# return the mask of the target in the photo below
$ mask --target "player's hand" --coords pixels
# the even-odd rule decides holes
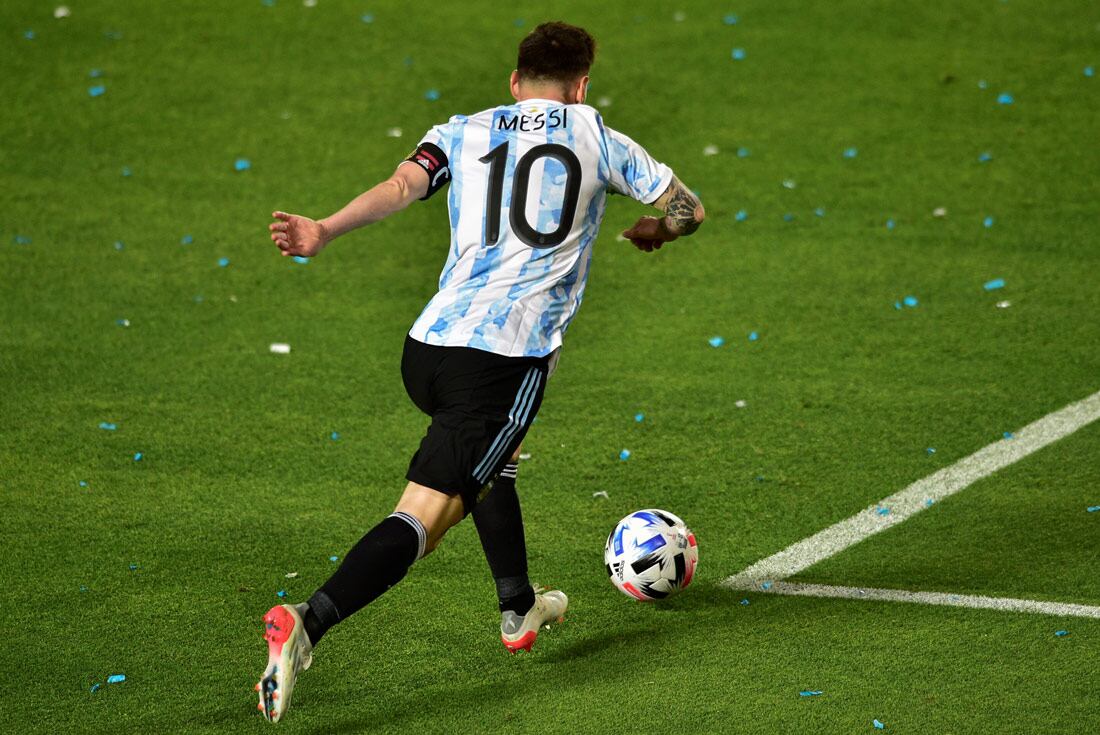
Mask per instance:
[[[674,241],[678,236],[667,229],[662,218],[643,216],[630,228],[622,233],[623,237],[629,240],[639,249],[645,252],[650,252],[660,249],[664,243]]]
[[[307,217],[276,211],[271,214],[277,221],[269,225],[272,240],[279,248],[283,256],[293,256],[314,257],[327,243],[329,238],[321,223]]]

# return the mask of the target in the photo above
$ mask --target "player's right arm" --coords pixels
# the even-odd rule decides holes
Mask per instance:
[[[412,202],[424,197],[429,190],[430,180],[429,174],[420,166],[403,165],[410,161],[403,161],[392,176],[357,197],[336,213],[321,220],[315,220],[299,215],[278,211],[271,213],[277,221],[269,225],[271,237],[284,256],[314,256],[336,237],[358,228],[378,221],[409,206]]]
[[[705,219],[705,211],[699,198],[678,179],[674,176],[665,191],[652,205],[665,212],[665,216],[660,218],[643,216],[629,229],[622,233],[623,237],[627,238],[637,247],[646,252],[658,249],[665,243],[694,233]]]

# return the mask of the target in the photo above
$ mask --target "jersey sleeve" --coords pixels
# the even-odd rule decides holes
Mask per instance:
[[[651,204],[663,194],[673,179],[673,172],[668,166],[653,159],[644,148],[627,136],[604,126],[604,135],[607,147],[609,171],[609,188],[613,191],[633,198],[645,204]]]
[[[451,180],[450,162],[447,153],[450,149],[451,123],[435,126],[426,133],[412,153],[402,162],[411,162],[419,165],[425,170],[429,177],[429,186],[426,194],[421,200],[428,199],[445,186]]]

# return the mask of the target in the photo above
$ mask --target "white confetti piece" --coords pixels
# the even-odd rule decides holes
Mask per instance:
[[[291,346],[286,343],[272,343],[269,347],[269,352],[276,354],[289,354],[291,351]]]
[[[402,137],[403,132],[400,127],[392,127],[387,130],[386,136],[396,138]]]
[[[703,155],[709,156],[718,155],[719,151],[718,147],[714,145],[707,145],[703,151]]]

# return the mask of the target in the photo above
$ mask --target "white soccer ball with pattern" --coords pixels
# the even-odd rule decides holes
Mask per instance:
[[[612,583],[625,594],[641,601],[652,601],[666,598],[677,593],[690,584],[698,563],[698,549],[695,536],[681,519],[667,510],[647,509],[632,513],[621,520],[608,537],[604,554],[605,564]]]

